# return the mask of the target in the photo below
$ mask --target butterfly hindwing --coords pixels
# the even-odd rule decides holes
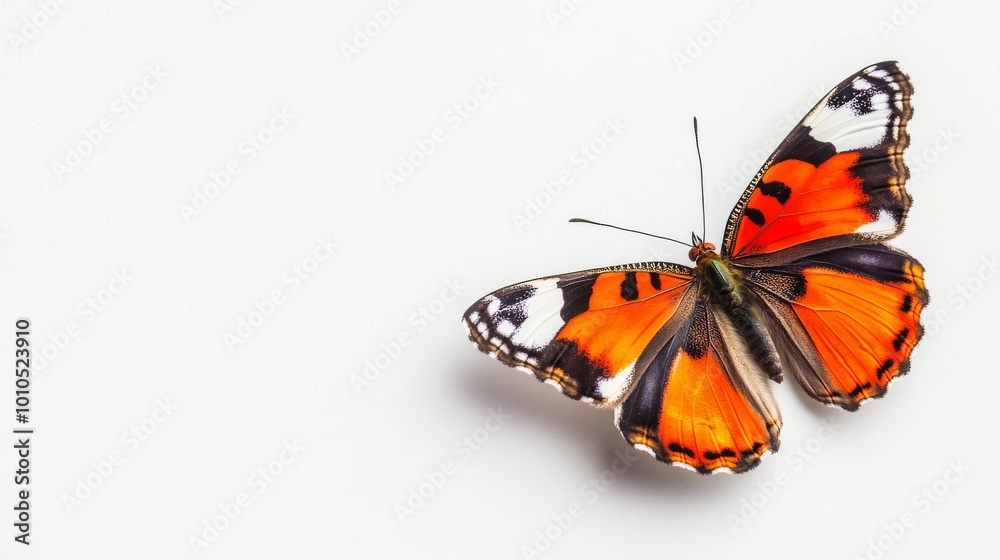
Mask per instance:
[[[881,397],[892,380],[908,371],[911,352],[923,333],[919,315],[929,301],[921,265],[906,253],[881,244],[836,249],[802,259],[785,266],[747,271],[745,280],[759,301],[759,306],[772,323],[772,332],[786,359],[786,368],[790,369],[810,396],[824,403],[855,411],[864,400]]]
[[[895,62],[883,62],[864,69],[840,83],[790,132],[754,178],[735,207],[726,226],[723,249],[736,263],[751,266],[769,266],[838,247],[879,242],[893,237],[901,231],[911,201],[904,184],[909,174],[901,156],[908,143],[907,124],[912,113],[910,81]]]
[[[628,396],[616,411],[616,422],[624,437],[634,446],[650,453],[660,461],[692,469],[705,474],[719,469],[742,473],[756,466],[762,457],[778,449],[781,420],[765,374],[754,361],[725,316],[703,300],[697,299],[687,321],[658,353]]]
[[[532,373],[539,379],[554,385],[571,398],[585,400],[599,406],[613,406],[625,395],[636,372],[641,371],[681,320],[674,315],[685,300],[693,298],[691,268],[665,263],[641,263],[586,271],[539,279],[503,288],[483,298],[468,309],[463,318],[471,340],[483,351],[507,364]]]

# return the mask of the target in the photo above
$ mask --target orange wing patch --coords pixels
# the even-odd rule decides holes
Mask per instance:
[[[507,364],[532,373],[540,380],[554,385],[571,398],[585,400],[599,406],[614,406],[625,395],[636,372],[641,372],[666,340],[682,322],[683,316],[670,323],[685,299],[693,299],[691,268],[664,263],[643,263],[581,272],[535,280],[501,289],[485,297],[467,310],[464,319],[471,340],[483,351]]]
[[[752,254],[777,251],[808,242],[841,235],[851,235],[877,218],[869,213],[865,206],[869,199],[862,189],[862,180],[852,174],[851,169],[859,160],[860,152],[844,152],[833,156],[818,166],[800,160],[786,160],[773,164],[762,176],[761,185],[750,197],[735,242],[733,255],[737,256],[744,252]]]
[[[681,350],[671,368],[674,375],[665,391],[658,433],[661,442],[667,442],[665,453],[671,461],[709,470],[725,467],[735,471],[742,470],[747,457],[758,457],[768,446],[769,439],[766,423],[728,379],[718,356],[710,352],[696,358]]]
[[[906,254],[883,245],[871,245],[830,251],[781,269],[753,271],[747,276],[762,300],[788,332],[783,344],[789,355],[790,367],[812,398],[853,411],[865,400],[882,396],[890,382],[908,371],[910,354],[924,332],[919,317],[929,298],[924,282],[922,266]]]
[[[689,323],[679,331],[653,362],[618,411],[618,427],[630,443],[664,462],[684,466],[702,473],[723,469],[733,472],[742,472],[753,468],[771,451],[777,451],[780,416],[762,371],[741,365],[752,362],[751,357],[736,360],[726,352],[747,352],[743,345],[726,331],[708,305],[699,300]]]
[[[812,339],[836,386],[855,402],[882,396],[889,382],[908,370],[909,357],[921,334],[919,316],[924,304],[920,294],[923,289],[922,270],[914,262],[908,272],[911,283],[888,287],[861,276],[814,268],[803,270],[809,288],[804,297],[794,303],[799,316]]]
[[[674,314],[686,291],[678,288],[678,279],[665,277],[655,273],[630,271],[606,273],[596,277],[586,311],[570,319],[559,333],[557,340],[573,345],[589,361],[600,366],[610,379],[630,369],[660,330]],[[663,289],[666,282],[670,284],[670,289]],[[690,282],[690,278],[684,278],[680,282]]]

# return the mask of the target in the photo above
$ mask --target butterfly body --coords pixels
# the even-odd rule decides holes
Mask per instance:
[[[699,297],[716,305],[725,313],[746,344],[748,350],[770,378],[778,382],[783,378],[780,360],[777,350],[767,330],[761,322],[759,313],[753,310],[751,299],[738,268],[734,267],[728,259],[716,252],[713,244],[701,242],[694,246],[689,254],[696,263],[694,275],[699,287]]]
[[[499,289],[474,303],[462,317],[470,339],[482,351],[559,389],[566,396],[615,411],[615,425],[630,444],[664,462],[704,473],[748,471],[778,448],[782,419],[769,383],[789,374],[811,399],[850,411],[884,394],[892,382],[909,371],[911,353],[923,334],[919,316],[930,300],[919,261],[884,243],[901,233],[911,200],[904,186],[909,174],[902,155],[910,140],[905,128],[912,114],[910,81],[894,61],[865,67],[836,86],[796,125],[751,181],[730,215],[720,250],[693,235],[690,266],[663,262],[625,264],[535,279]]]

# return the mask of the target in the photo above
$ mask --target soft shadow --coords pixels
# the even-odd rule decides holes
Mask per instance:
[[[500,406],[533,423],[539,431],[549,432],[561,441],[571,442],[580,449],[582,455],[589,455],[593,474],[597,477],[623,455],[633,460],[625,472],[614,476],[615,492],[624,492],[642,499],[675,500],[689,498],[705,499],[713,497],[742,496],[765,468],[760,468],[743,475],[702,475],[658,462],[652,457],[631,447],[614,426],[613,409],[599,409],[563,396],[553,388],[539,382],[533,377],[493,361],[480,365],[454,364],[455,386],[459,392],[485,406]]]

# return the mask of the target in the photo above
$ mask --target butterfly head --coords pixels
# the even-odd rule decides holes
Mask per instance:
[[[718,258],[715,245],[709,242],[706,242],[694,233],[692,233],[692,237],[691,248],[688,255],[690,260],[697,263],[704,258]]]

